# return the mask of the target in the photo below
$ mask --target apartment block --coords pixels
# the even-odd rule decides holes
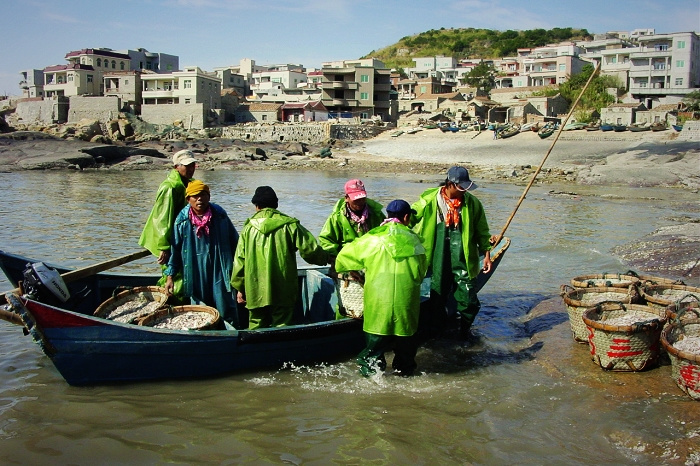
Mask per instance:
[[[391,121],[396,118],[396,104],[392,108],[391,93],[390,70],[386,68],[383,62],[375,59],[362,59],[360,60],[347,60],[323,63],[322,100],[323,105],[328,109],[330,118],[351,118],[368,119],[372,117],[379,117],[383,121]]]
[[[105,72],[103,77],[104,83],[104,95],[119,98],[121,103],[121,110],[128,111],[139,115],[142,99],[142,94],[141,71],[137,70],[131,71],[123,71]]]
[[[27,98],[32,98],[43,97],[44,93],[43,86],[44,88],[44,72],[40,69],[31,69],[20,72],[21,78],[19,85],[22,91],[22,97]]]
[[[578,57],[582,50],[572,42],[563,44],[551,45],[530,49],[518,49],[518,54],[522,59],[522,70],[519,75],[528,79],[516,81],[527,86],[544,86],[566,82],[569,76],[580,73],[587,62]]]
[[[150,52],[144,48],[139,48],[134,50],[130,49],[116,51],[130,57],[130,65],[129,69],[134,70],[143,70],[152,71],[158,73],[168,73],[179,70],[179,58],[178,56],[155,52]]]
[[[630,53],[629,86],[629,94],[637,101],[645,104],[648,109],[658,104],[667,104],[681,101],[686,95],[700,87],[700,43],[699,36],[693,32],[677,32],[679,33],[646,35],[638,37],[638,49]]]
[[[141,93],[143,105],[202,104],[205,109],[221,109],[221,79],[214,73],[204,73],[199,67],[186,67],[181,71],[160,74],[152,73],[141,73]]]
[[[103,74],[107,71],[130,71],[130,59],[128,55],[115,52],[109,49],[84,49],[76,51],[72,51],[66,54],[67,65],[58,65],[50,66],[44,69],[44,87],[45,97],[85,95],[89,96],[103,96]]]

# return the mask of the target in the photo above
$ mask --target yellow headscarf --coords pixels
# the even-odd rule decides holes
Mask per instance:
[[[208,193],[210,192],[208,185],[199,180],[191,180],[186,188],[186,198],[200,193],[204,191]]]

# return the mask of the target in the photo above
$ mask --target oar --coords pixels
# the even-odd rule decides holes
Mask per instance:
[[[588,87],[592,80],[599,70],[600,64],[597,64],[593,72],[582,90],[570,109],[563,122],[561,123],[553,141],[538,167],[533,174],[521,197],[518,201],[514,210],[496,239],[493,244],[498,244],[501,240],[520,206],[525,198],[527,193],[534,182],[537,176],[540,172],[545,162],[559,138],[564,126],[572,114],[575,108],[578,104],[582,96]]]
[[[66,284],[124,264],[148,256],[151,252],[145,249],[140,251],[88,266],[63,273],[61,276]],[[24,325],[18,315],[10,311],[0,309],[0,319],[19,325]],[[3,292],[1,296],[4,298],[5,294],[10,293],[19,293],[19,288]]]

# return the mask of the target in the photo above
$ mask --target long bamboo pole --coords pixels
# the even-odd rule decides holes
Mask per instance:
[[[572,105],[564,120],[561,124],[549,148],[545,154],[539,166],[537,167],[523,193],[517,203],[513,211],[499,234],[493,244],[497,244],[500,242],[532,185],[554,147],[559,138],[564,126],[569,119],[584,93],[587,89],[592,80],[599,70],[600,64],[597,64],[594,70],[577,98]]]

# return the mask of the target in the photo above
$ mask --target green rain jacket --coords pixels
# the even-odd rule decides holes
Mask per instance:
[[[168,176],[160,185],[158,189],[155,202],[139,239],[138,244],[149,250],[156,258],[163,251],[170,249],[170,241],[176,216],[187,204],[185,193],[186,186],[177,170],[173,169]]]
[[[248,309],[255,309],[271,305],[284,306],[293,306],[297,299],[298,279],[295,251],[299,251],[302,258],[312,264],[327,265],[327,254],[318,244],[314,236],[296,219],[271,208],[264,208],[256,213],[246,221],[235,252],[231,281],[231,285],[245,295]]]
[[[342,247],[363,235],[358,230],[357,225],[351,223],[345,214],[346,204],[346,200],[343,198],[338,201],[334,207],[333,211],[325,223],[318,238],[320,244],[323,249],[333,256],[337,256]],[[367,198],[367,204],[369,208],[369,229],[379,226],[385,217],[382,211],[382,206],[377,202]]]
[[[418,327],[420,300],[420,286],[428,267],[428,263],[424,248],[419,237],[407,227],[398,223],[388,223],[372,230],[343,248],[336,259],[336,271],[341,272],[365,269],[364,300],[364,317],[363,330],[367,333],[378,335],[411,336],[416,332]]]
[[[483,206],[477,197],[465,191],[461,214],[462,242],[469,276],[472,280],[478,275],[480,267],[480,260],[479,253],[491,250],[489,229]],[[418,200],[411,206],[417,213],[412,216],[412,228],[422,239],[426,252],[428,263],[432,263],[439,209],[437,198],[439,194],[440,187],[429,189],[423,192]]]

